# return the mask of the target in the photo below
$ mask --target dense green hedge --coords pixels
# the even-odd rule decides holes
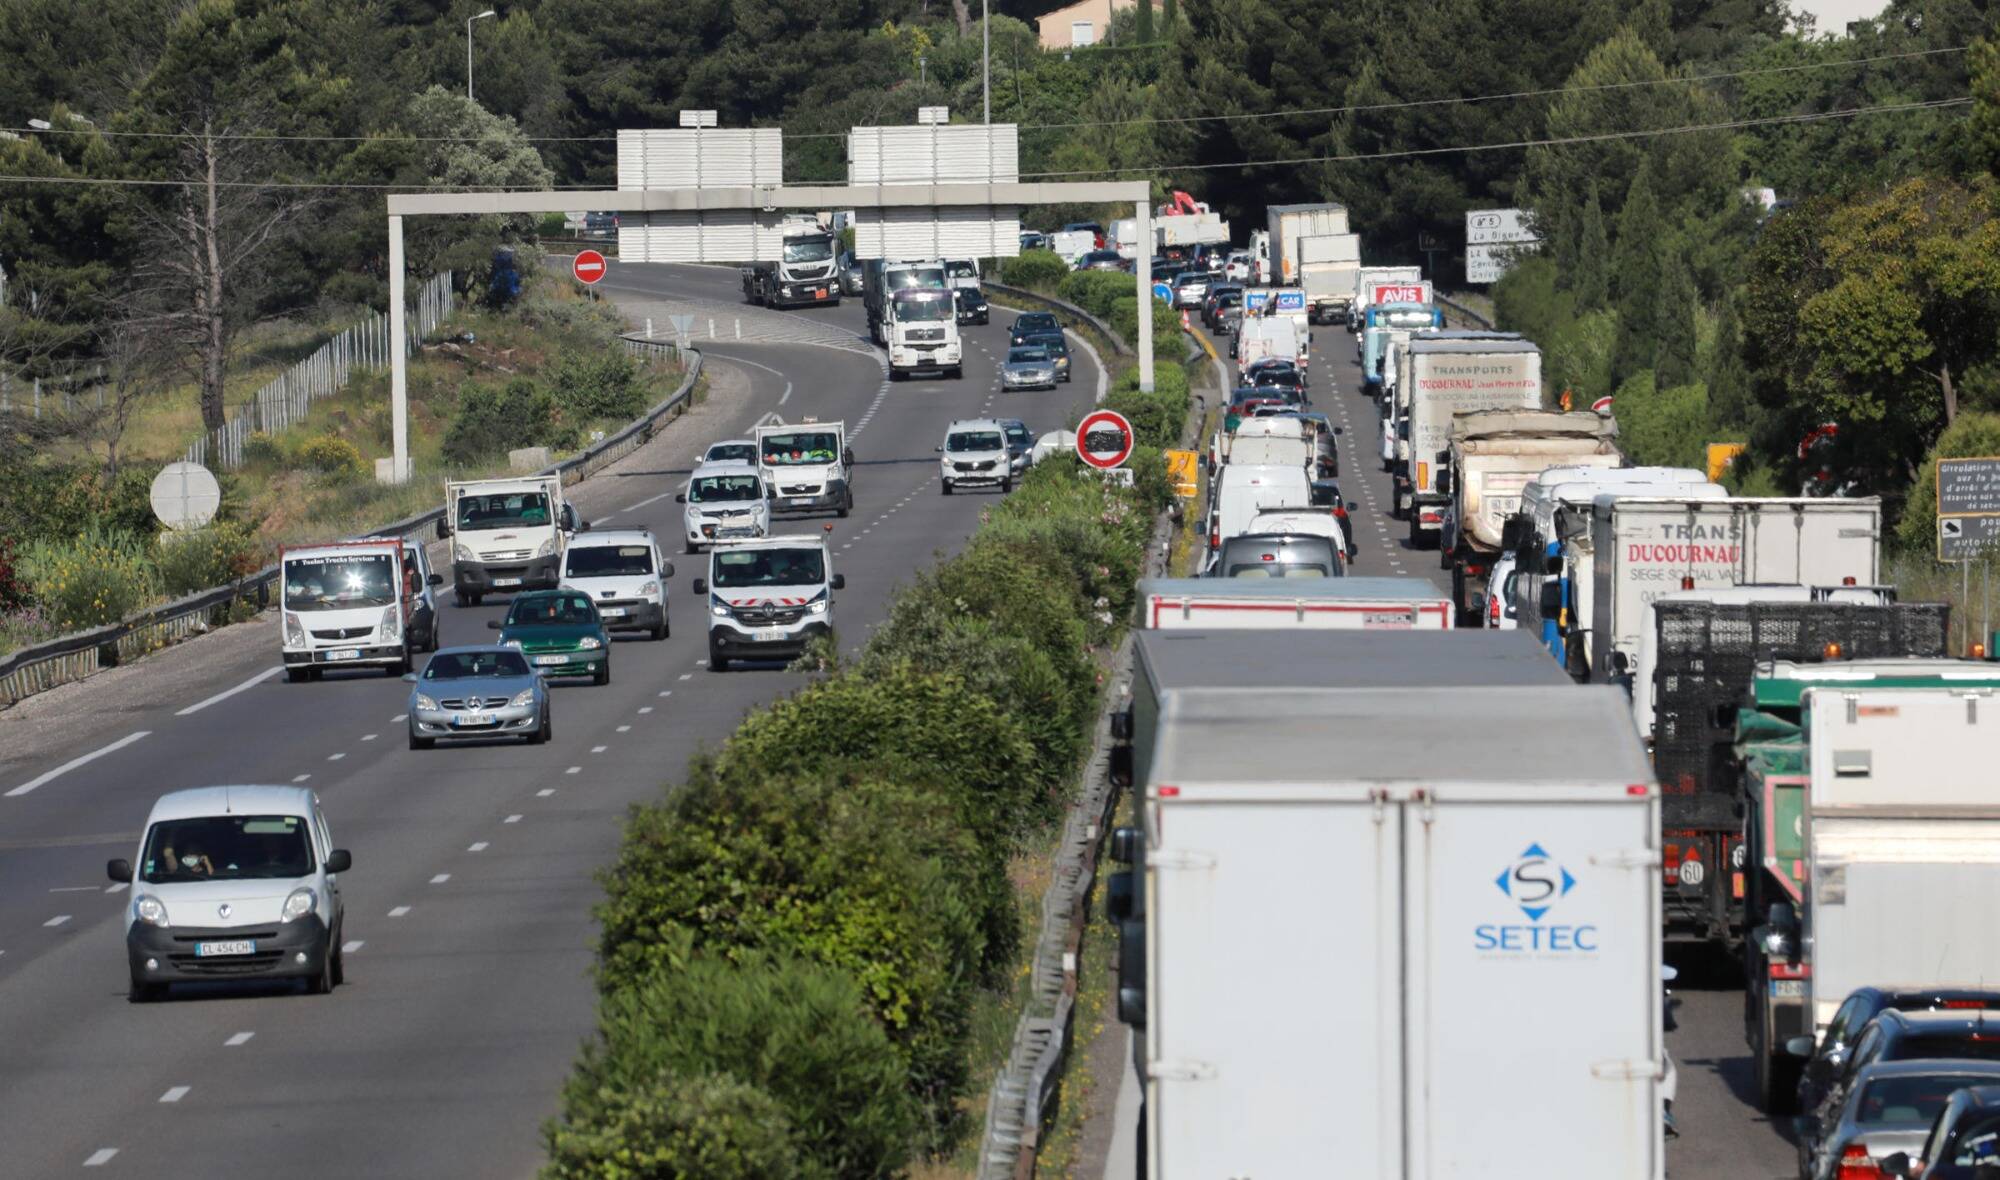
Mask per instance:
[[[1140,445],[1158,448],[1171,448],[1179,445],[1189,412],[1189,381],[1186,371],[1178,364],[1159,363],[1156,358],[1154,392],[1148,393],[1140,391],[1137,366],[1123,370],[1107,393],[1105,406],[1122,414],[1131,422]]]
[[[1033,250],[1024,252],[1015,257],[1003,260],[1000,269],[1000,280],[1004,285],[1037,290],[1052,289],[1070,273],[1069,265],[1051,250]]]
[[[830,675],[757,712],[658,803],[634,809],[599,912],[600,1029],[565,1089],[562,1116],[545,1127],[549,1178],[896,1176],[915,1154],[946,1151],[966,1132],[974,989],[1005,986],[1020,940],[1010,861],[1060,815],[1098,705],[1101,655],[1129,611],[1162,481],[1148,475],[1134,491],[1106,486],[1066,455],[1038,464],[987,516],[963,552],[915,576],[864,648]]]

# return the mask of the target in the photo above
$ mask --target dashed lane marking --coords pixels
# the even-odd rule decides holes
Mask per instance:
[[[488,842],[480,841],[469,845],[467,851],[471,853],[481,852],[487,849],[489,846]]]
[[[313,776],[309,773],[305,773],[294,776],[292,783],[302,783],[308,780]]]
[[[440,873],[433,876],[430,880],[430,884],[436,885],[447,883],[451,878],[451,874],[447,873]]]
[[[192,1087],[185,1085],[172,1086],[164,1092],[157,1101],[162,1104],[179,1103],[190,1091]]]
[[[405,905],[394,907],[388,911],[388,917],[395,918],[400,918],[407,915],[410,911],[411,907]]]
[[[238,1047],[249,1042],[256,1034],[252,1031],[241,1031],[230,1036],[224,1043],[226,1047]],[[349,945],[358,946],[359,942]]]
[[[554,788],[543,788],[536,792],[537,797],[545,798],[553,795],[555,792]]]
[[[272,667],[237,685],[177,711],[175,716],[187,716],[201,711],[212,705],[244,692],[283,671],[283,665]]]
[[[506,824],[514,824],[518,823],[523,819],[523,815],[518,813],[507,816],[502,822]]]
[[[85,1160],[82,1166],[87,1167],[98,1167],[106,1164],[120,1152],[118,1148],[101,1148],[96,1151]]]
[[[341,948],[342,954],[354,953],[358,952],[365,944],[365,940],[350,940],[343,943]]]
[[[52,928],[59,927],[70,921],[72,916],[67,914],[60,914],[43,923],[44,928]]]

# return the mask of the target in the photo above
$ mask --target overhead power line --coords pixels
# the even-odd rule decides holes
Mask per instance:
[[[1953,46],[1862,57],[1644,80],[1502,92],[1478,95],[1338,106],[1288,108],[1271,111],[1202,115],[1134,117],[1129,119],[1019,124],[1019,130],[1065,130],[1104,127],[1272,120],[1494,102],[1559,95],[1650,88],[1833,69],[1966,53],[1969,46]],[[439,136],[411,136],[383,133],[360,135],[303,135],[268,133],[217,133],[206,137],[221,141],[324,143],[360,143],[365,142],[475,144],[488,142],[491,137]],[[0,130],[21,135],[72,135],[114,138],[187,140],[205,137],[194,132],[103,130],[95,128],[8,126]],[[518,138],[530,143],[615,143],[616,133],[584,136],[524,136]],[[846,138],[847,132],[786,134],[790,141]]]
[[[1944,99],[1649,129],[1485,143],[1219,163],[1137,166],[1124,168],[1021,173],[1023,181],[1141,173],[1167,173],[1255,167],[1276,167],[1378,160],[1626,140],[1753,127],[1801,124],[1871,115],[1965,107],[1973,101],[1969,96]],[[442,186],[401,184],[270,181],[216,181],[221,188],[385,191],[408,192],[608,191],[599,186],[557,185],[549,189],[524,190],[501,186]],[[21,183],[151,187],[199,187],[204,181],[147,178],[65,177],[0,175],[0,183]],[[977,182],[984,177],[967,177],[963,182]],[[938,183],[954,183],[953,178],[939,178]]]

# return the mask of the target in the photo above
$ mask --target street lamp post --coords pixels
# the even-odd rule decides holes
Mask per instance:
[[[988,0],[982,0],[982,78],[983,122],[989,126],[991,122],[990,83],[990,18]]]
[[[468,100],[473,100],[473,25],[477,20],[494,17],[498,14],[491,8],[468,19],[467,24],[467,94]]]

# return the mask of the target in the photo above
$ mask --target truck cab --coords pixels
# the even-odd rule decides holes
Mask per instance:
[[[435,575],[424,575],[399,538],[383,538],[284,548],[279,557],[279,590],[282,614],[281,652],[288,679],[295,683],[318,678],[328,668],[371,667],[399,676],[410,669],[412,653],[435,641],[435,630],[427,637],[422,634],[419,613],[429,584],[442,581]]]
[[[887,340],[891,380],[901,380],[917,375],[936,374],[958,379],[963,375],[963,349],[957,321],[956,294],[950,289],[908,288],[891,293],[884,330]]]
[[[745,297],[750,303],[773,307],[783,307],[817,303],[838,306],[842,293],[842,281],[836,256],[840,247],[836,236],[811,219],[791,219],[781,225],[781,255],[777,262],[758,262],[741,269]]]
[[[768,504],[771,516],[829,511],[844,519],[853,508],[853,453],[846,446],[843,422],[823,423],[809,417],[794,425],[777,424],[757,427],[754,432],[758,450],[758,466],[773,494]]]
[[[550,475],[503,479],[447,483],[446,512],[437,527],[438,536],[453,539],[453,580],[458,606],[477,605],[486,594],[553,588],[558,584],[562,552],[570,536],[590,527],[563,498],[560,476]]]
[[[833,573],[830,550],[823,536],[790,535],[718,543],[710,550],[708,578],[694,580],[691,590],[707,604],[709,671],[726,671],[734,660],[790,660],[799,657],[812,639],[833,633],[833,593],[844,588],[844,577]]]

